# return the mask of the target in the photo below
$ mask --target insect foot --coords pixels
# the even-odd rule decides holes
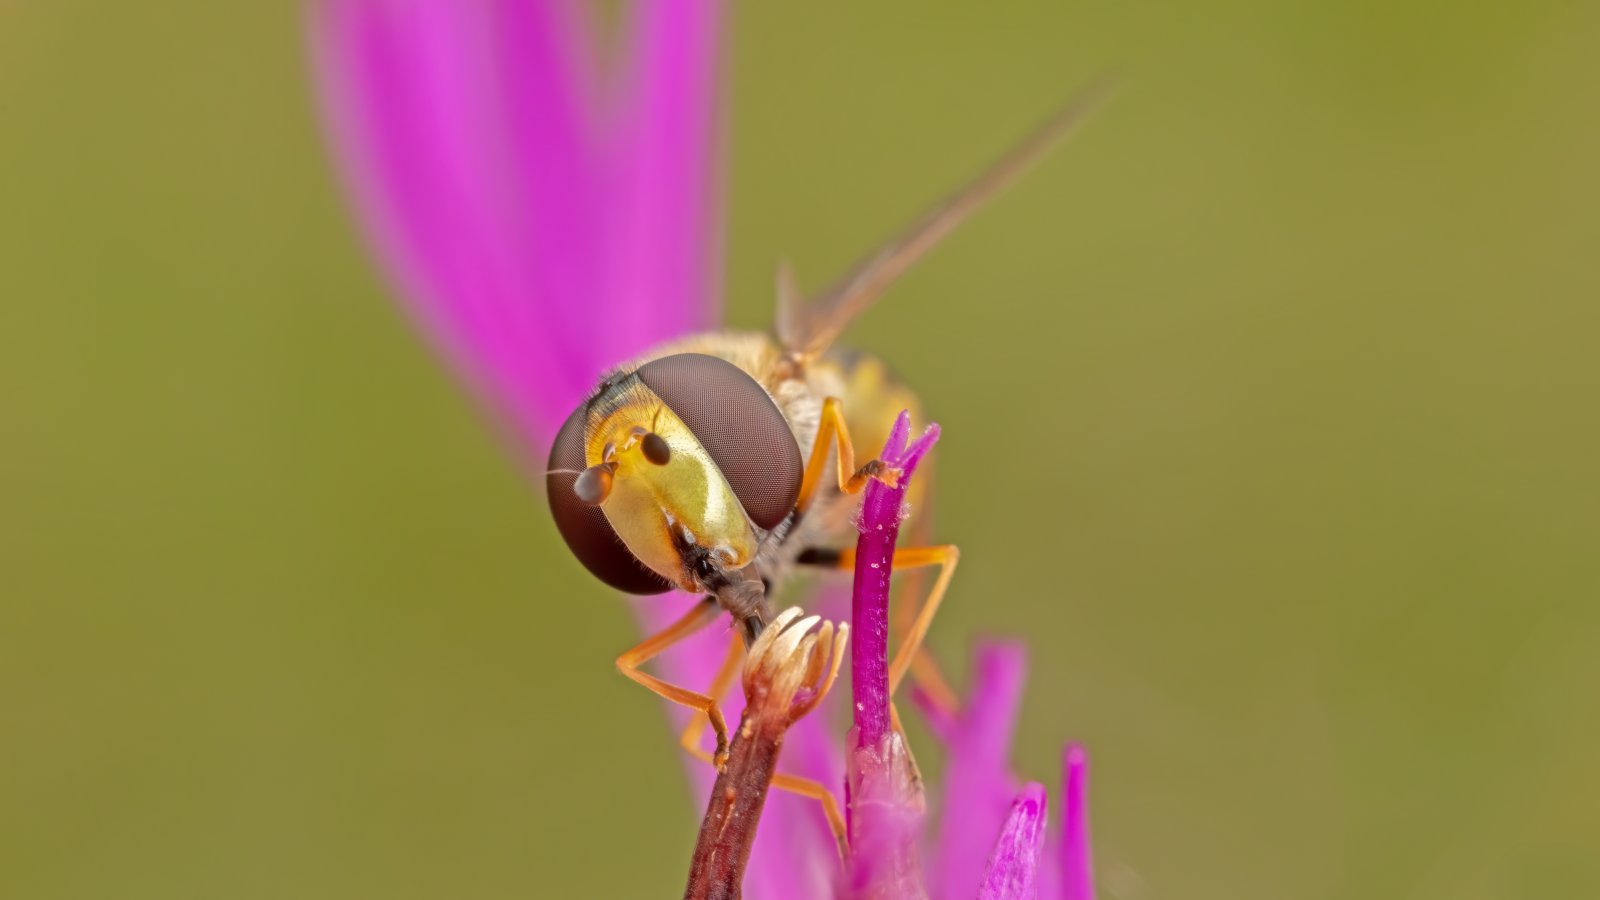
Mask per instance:
[[[874,459],[862,466],[858,474],[879,481],[889,488],[898,488],[905,472],[900,468],[891,466],[880,459]]]

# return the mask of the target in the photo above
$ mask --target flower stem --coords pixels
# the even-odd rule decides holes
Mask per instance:
[[[691,863],[688,885],[684,895],[687,900],[733,900],[740,897],[743,875],[788,724],[785,716],[776,715],[763,705],[753,704],[746,711],[732,743],[726,768],[716,779]]]

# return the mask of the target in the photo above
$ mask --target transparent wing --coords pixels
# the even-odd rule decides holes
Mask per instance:
[[[820,296],[808,301],[801,292],[787,263],[778,272],[778,336],[786,348],[809,358],[825,351],[854,318],[871,306],[893,282],[985,203],[997,195],[1068,136],[1109,95],[1115,80],[1108,76],[1097,79],[975,179],[937,205],[878,250],[858,263],[848,274]]]

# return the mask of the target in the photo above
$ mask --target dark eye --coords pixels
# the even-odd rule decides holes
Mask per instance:
[[[661,398],[671,410],[683,420],[719,468],[754,524],[769,530],[783,521],[793,509],[804,471],[800,451],[788,423],[766,390],[738,366],[721,358],[699,354],[677,354],[652,361],[637,369],[638,378]]]
[[[577,476],[587,465],[584,453],[584,421],[587,409],[580,407],[563,425],[556,438],[551,454],[546,481],[549,504],[557,527],[573,553],[588,570],[611,587],[630,594],[655,594],[672,590],[674,586],[642,564],[620,539],[599,507],[585,504],[572,489]]]

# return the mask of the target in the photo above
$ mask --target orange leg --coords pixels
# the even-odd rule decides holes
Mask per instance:
[[[829,397],[824,400],[817,433],[804,473],[795,508],[798,513],[804,513],[814,499],[823,479],[830,450],[836,446],[838,453],[837,476],[839,491],[848,494],[859,493],[870,479],[875,478],[891,486],[898,484],[900,472],[877,459],[870,460],[858,469],[855,464],[855,453],[842,410],[842,404],[837,398]]]
[[[836,846],[841,858],[847,857],[848,843],[846,823],[834,794],[824,785],[816,780],[778,773],[773,776],[771,784],[775,788],[816,800],[822,805],[827,820],[836,840]]]
[[[710,698],[714,701],[720,701],[739,674],[744,654],[744,643],[742,635],[735,634],[730,641],[727,653],[708,691]],[[680,742],[684,749],[698,756],[706,754],[700,745],[700,737],[709,717],[709,713],[696,710],[680,736]],[[705,756],[707,761],[712,761],[709,756]]]
[[[926,596],[930,582],[927,567],[905,570],[896,580],[900,582],[891,598],[891,628],[897,642],[902,641],[911,630],[918,611],[917,598]],[[960,701],[934,658],[925,646],[919,646],[913,655],[909,674],[913,682],[934,707],[947,713],[954,713],[960,706]],[[924,492],[924,512],[911,522],[910,542],[914,546],[929,544],[932,537],[931,516],[927,511],[932,505],[932,491]],[[923,461],[923,475],[925,479],[933,461]]]
[[[640,667],[673,645],[696,632],[719,616],[721,610],[710,600],[699,603],[676,622],[618,657],[615,663],[621,673],[665,699],[693,709],[707,717],[716,735],[717,749],[711,760],[720,771],[726,764],[728,749],[727,729],[716,700],[712,697],[672,684],[642,671]]]

